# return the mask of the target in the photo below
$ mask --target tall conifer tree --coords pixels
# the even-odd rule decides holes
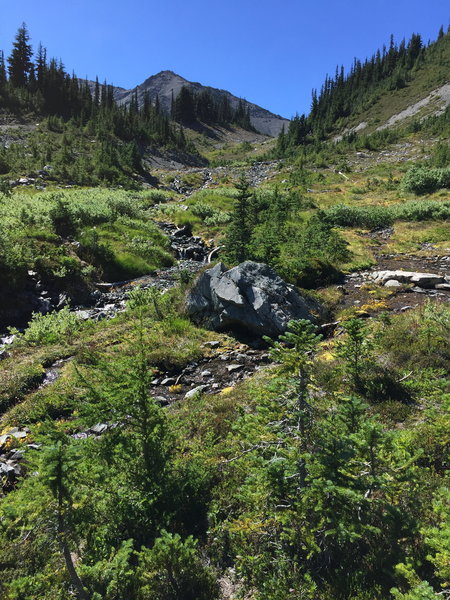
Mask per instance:
[[[29,80],[33,70],[33,63],[31,62],[32,52],[32,48],[29,42],[30,37],[24,22],[17,33],[11,54],[8,59],[10,81],[13,86],[18,87],[25,87]]]

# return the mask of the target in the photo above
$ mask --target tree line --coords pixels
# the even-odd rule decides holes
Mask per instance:
[[[113,87],[105,82],[100,84],[97,77],[95,84],[80,79],[74,74],[69,75],[60,59],[48,58],[46,48],[40,43],[35,54],[30,43],[30,34],[23,23],[16,35],[10,55],[5,59],[4,52],[0,52],[0,105],[15,115],[38,115],[71,126],[95,136],[106,168],[124,167],[129,170],[140,171],[142,153],[147,144],[167,145],[185,150],[187,144],[182,128],[162,112],[158,98],[153,103],[148,96],[140,107],[136,101],[132,101],[129,106],[119,106],[115,101]],[[8,172],[8,159],[2,170]],[[64,130],[64,124],[56,127]]]
[[[239,99],[237,106],[233,108],[227,96],[223,94],[219,99],[215,98],[209,89],[205,89],[198,93],[195,93],[186,86],[183,86],[176,98],[172,98],[171,109],[171,116],[176,122],[189,124],[198,121],[206,123],[217,123],[223,125],[235,124],[245,129],[254,131],[250,117],[250,110],[248,106],[246,108],[243,100]]]
[[[380,93],[397,90],[406,87],[413,74],[435,51],[439,51],[449,40],[449,33],[445,34],[441,26],[436,41],[426,46],[419,34],[413,34],[407,43],[404,38],[398,45],[391,34],[389,48],[385,46],[363,62],[355,58],[349,72],[345,73],[344,66],[337,66],[334,77],[327,75],[321,89],[312,91],[312,100],[309,114],[296,115],[291,121],[287,131],[283,130],[278,138],[277,153],[282,156],[296,147],[316,141],[324,140],[330,132],[339,127],[343,120],[356,112],[366,110],[374,103]]]

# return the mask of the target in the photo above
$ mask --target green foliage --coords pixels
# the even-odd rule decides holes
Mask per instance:
[[[389,226],[398,220],[407,221],[446,220],[450,218],[450,202],[437,200],[424,200],[422,201],[409,201],[396,204],[388,207],[376,206],[350,206],[338,204],[324,211],[323,212],[323,219],[327,222],[335,226],[348,227],[359,227],[371,229],[375,229]]]
[[[208,225],[214,225],[225,224],[230,221],[230,217],[229,213],[215,209],[209,205],[203,202],[198,202],[191,205],[190,210],[194,215],[199,217]]]
[[[49,212],[49,217],[56,234],[65,237],[76,235],[77,229],[77,221],[68,201],[62,197],[56,196],[54,205]]]
[[[338,342],[337,348],[338,354],[342,357],[345,362],[345,368],[351,379],[356,390],[360,388],[362,371],[364,367],[364,363],[370,356],[372,345],[367,335],[367,328],[363,320],[359,319],[352,319],[342,324],[346,334],[345,339]]]
[[[211,368],[222,362],[204,342],[220,338],[218,353],[244,349],[229,338],[197,329],[180,312],[184,287],[163,294],[155,287],[130,291],[127,308],[114,319],[84,325],[68,310],[34,317],[0,363],[0,406],[4,427],[29,425],[27,439],[2,441],[2,457],[21,449],[24,475],[0,491],[0,596],[6,600],[66,600],[71,597],[94,600],[199,600],[219,597],[219,582],[232,586],[229,596],[266,600],[304,599],[325,600],[415,600],[442,598],[449,582],[448,431],[450,345],[448,302],[427,302],[420,308],[389,317],[341,322],[334,336],[323,341],[310,321],[291,322],[286,333],[270,344],[269,357],[277,363],[230,389],[169,404],[153,396],[154,378],[186,376],[212,357]],[[384,88],[401,89],[435,50],[414,37],[404,48],[394,46],[344,77],[339,73],[313,101],[317,124],[298,116],[276,145],[279,156],[305,148],[280,188],[251,190],[243,180],[237,188],[205,189],[187,198],[188,210],[182,213],[170,192],[78,189],[41,193],[32,190],[0,196],[0,273],[20,292],[30,269],[36,270],[40,280],[65,290],[100,277],[122,278],[172,263],[167,240],[149,219],[156,213],[183,220],[202,232],[230,221],[226,244],[233,261],[249,258],[270,263],[289,280],[315,287],[334,277],[350,253],[336,226],[376,229],[400,221],[448,220],[449,204],[445,199],[389,203],[398,187],[392,175],[386,183],[371,176],[359,192],[393,191],[385,206],[329,206],[328,196],[305,193],[306,188],[337,183],[338,175],[307,172],[304,164],[333,165],[345,171],[345,152],[358,147],[379,148],[396,137],[384,132],[328,147],[319,142],[336,124],[344,126],[349,101],[366,108]],[[19,113],[33,104],[49,117],[25,153],[16,147],[0,153],[0,170],[53,164],[55,177],[85,183],[111,182],[129,186],[147,141],[171,139],[167,124],[147,97],[141,110],[135,98],[128,112],[114,106],[108,86],[99,86],[76,109],[64,94],[70,84],[76,101],[80,84],[65,78],[59,64],[49,64],[41,47],[36,65],[38,96],[27,81],[24,95],[11,85],[7,100]],[[39,388],[46,366],[70,355],[55,383]],[[206,95],[194,99],[194,111],[205,123],[214,109]],[[446,131],[449,112],[413,129]],[[448,168],[444,143],[431,159],[429,170]],[[184,183],[196,187],[202,176],[191,172]],[[442,33],[439,41],[443,53],[449,38]],[[182,286],[188,284],[188,273],[179,273]],[[0,94],[4,90],[0,56]],[[38,452],[27,443],[43,444]],[[247,119],[241,102],[240,119]],[[376,176],[387,175],[377,166]]]
[[[4,280],[9,282],[9,284],[13,289],[24,279],[28,265],[31,261],[30,250],[28,244],[18,240],[12,228],[7,222],[0,226],[0,273]]]
[[[317,328],[314,324],[307,320],[298,320],[288,322],[287,332],[279,336],[279,341],[270,343],[272,347],[270,351],[271,355],[274,360],[282,365],[283,370],[290,374],[297,374],[297,372],[302,371],[309,365],[311,365],[311,358],[310,354],[315,350],[322,337],[316,334]],[[268,337],[265,341],[270,341]]]
[[[225,242],[226,258],[233,263],[241,262],[249,259],[267,263],[275,267],[281,276],[303,287],[312,287],[334,280],[338,274],[338,265],[348,259],[349,255],[346,242],[327,220],[326,213],[318,212],[305,222],[300,221],[292,222],[298,210],[304,208],[304,198],[295,192],[288,194],[282,193],[276,188],[272,191],[250,195],[247,188],[243,188],[231,216],[231,223],[228,229]]]
[[[90,88],[89,83],[68,74],[60,60],[48,59],[46,49],[39,45],[34,65],[32,61],[33,52],[25,24],[19,29],[9,59],[9,80],[7,81],[3,58],[0,70],[0,91],[4,107],[20,117],[24,115],[35,115],[42,118],[42,122],[30,136],[26,146],[21,143],[12,144],[0,154],[0,172],[17,174],[35,172],[36,176],[44,165],[52,165],[51,178],[81,185],[113,184],[131,188],[137,188],[136,175],[143,171],[142,156],[149,144],[159,146],[164,145],[182,150],[187,147],[186,138],[177,125],[161,112],[158,100],[153,104],[147,95],[139,107],[136,96],[128,107],[118,105],[114,100],[112,86],[96,82],[94,90]]]
[[[37,345],[52,344],[64,341],[70,344],[75,336],[82,327],[82,321],[68,306],[64,306],[61,310],[47,314],[33,313],[32,318],[23,334],[19,334],[15,342],[17,345]]]
[[[251,224],[252,216],[251,202],[252,194],[250,191],[248,182],[242,178],[237,186],[238,192],[231,218],[231,222],[227,231],[226,248],[226,255],[231,262],[236,263],[242,262],[249,258],[248,243],[251,233]]]
[[[406,174],[402,181],[402,188],[407,192],[412,192],[419,195],[433,192],[442,188],[450,188],[450,168],[429,168],[421,166],[413,166]]]
[[[213,600],[218,597],[219,587],[211,569],[203,565],[200,559],[197,548],[197,542],[190,536],[183,541],[178,534],[172,534],[163,530],[160,537],[156,539],[153,547],[140,553],[140,577],[143,584],[138,599],[147,600]]]
[[[433,166],[442,168],[450,166],[450,145],[447,143],[438,142],[433,149],[432,157],[430,161]]]
[[[9,66],[8,70],[11,84],[17,87],[25,87],[30,80],[33,69],[33,65],[31,61],[32,53],[32,49],[29,43],[30,38],[24,22],[17,33],[11,54],[8,59]]]
[[[335,155],[337,146],[377,151],[399,140],[401,133],[392,127],[373,131],[377,123],[387,121],[393,114],[397,114],[416,101],[415,93],[417,89],[432,91],[445,82],[450,53],[450,37],[448,32],[432,43],[424,46],[420,35],[414,33],[408,42],[395,43],[392,36],[388,48],[384,47],[365,61],[355,60],[346,74],[343,66],[337,68],[334,76],[327,75],[320,90],[313,90],[309,115],[296,115],[290,122],[288,130],[281,132],[273,153],[278,158],[298,154],[317,167],[326,167],[327,154]],[[444,135],[448,132],[450,111],[446,110],[444,114],[422,120],[414,119],[406,128],[413,133],[422,130],[430,131],[435,135]],[[323,143],[330,135],[339,133],[341,139],[335,148],[334,139],[328,148]],[[446,153],[440,152],[435,166],[444,166]],[[361,135],[351,130],[364,121],[366,125]],[[369,129],[369,134],[363,133]]]
[[[91,600],[118,600],[122,598],[134,598],[138,586],[136,582],[136,574],[132,564],[134,558],[133,539],[123,541],[119,548],[111,551],[110,555],[92,564],[80,566],[80,575],[84,583],[88,589],[92,590]]]
[[[56,291],[63,292],[69,297],[80,296],[93,280],[105,279],[116,281],[147,274],[163,266],[171,266],[175,259],[170,253],[168,239],[152,221],[146,210],[149,200],[149,192],[132,192],[117,190],[86,189],[80,190],[49,191],[33,194],[16,191],[11,199],[0,197],[0,208],[2,215],[0,226],[0,272],[8,283],[0,292],[2,299],[0,312],[11,304],[11,291],[19,292],[26,286],[28,269],[35,271],[42,282]]]
[[[279,262],[279,270],[281,274],[303,287],[308,288],[314,287],[335,281],[339,276],[338,266],[349,258],[350,254],[347,248],[347,243],[333,227],[323,217],[321,212],[312,217],[295,236],[292,230],[281,250]]]
[[[372,229],[389,226],[393,222],[393,218],[391,209],[387,207],[376,206],[364,207],[360,207],[348,206],[340,204],[336,204],[325,212],[324,218],[329,222],[336,226],[366,227]]]
[[[396,566],[397,572],[402,575],[409,585],[409,590],[403,593],[397,588],[393,588],[391,591],[394,600],[435,600],[441,596],[436,594],[433,589],[427,581],[421,581],[410,565],[401,563]]]
[[[180,317],[174,308],[181,295],[138,289],[131,293],[127,310],[115,319],[79,331],[70,352],[78,355],[58,382],[26,397],[19,409],[5,415],[9,421],[27,417],[33,440],[43,443],[41,452],[25,449],[29,473],[6,498],[0,500],[0,592],[5,599],[34,598],[64,600],[72,594],[93,599],[216,598],[219,578],[225,570],[242,596],[251,592],[255,599],[281,600],[293,594],[329,600],[432,597],[444,589],[447,580],[448,512],[445,476],[448,435],[445,364],[448,371],[448,307],[442,303],[380,321],[347,322],[345,335],[322,342],[314,325],[307,321],[292,322],[284,336],[272,344],[271,355],[280,365],[263,371],[228,394],[208,395],[162,408],[151,396],[155,365],[167,372],[179,372],[189,361],[201,359],[197,348],[206,336]],[[379,402],[370,406],[350,393],[358,376],[362,383],[358,392],[365,396],[374,363],[390,369],[397,380],[407,374],[407,384],[420,399],[420,409],[411,403],[402,415]],[[39,351],[39,346],[17,345],[0,376],[15,372],[20,361]],[[106,431],[94,438],[74,439],[69,434],[83,432],[96,423],[110,424]],[[61,418],[58,407],[64,407],[65,419],[52,426],[35,422],[47,414]],[[331,361],[322,357],[324,343],[335,356]],[[49,347],[41,347],[50,361]]]

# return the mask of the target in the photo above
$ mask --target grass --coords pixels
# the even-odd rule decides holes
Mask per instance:
[[[450,251],[450,233],[448,224],[444,222],[422,222],[418,223],[402,222],[397,222],[394,228],[394,232],[380,252],[388,254],[395,253],[413,253],[423,255],[447,255]],[[433,248],[424,249],[420,246],[425,243],[433,244]]]
[[[115,280],[126,279],[145,274],[161,267],[172,265],[174,260],[169,251],[169,241],[152,222],[147,208],[170,197],[157,191],[131,192],[130,191],[97,189],[50,190],[41,193],[16,191],[10,198],[0,198],[0,271],[16,290],[25,285],[27,270],[34,270],[45,284],[55,285],[67,291],[89,285],[93,281],[103,277]]]
[[[81,369],[86,380],[94,380],[97,362],[100,357],[104,359],[112,358],[118,353],[131,353],[142,326],[145,332],[146,351],[148,363],[161,372],[179,371],[188,363],[208,354],[209,350],[202,345],[205,341],[226,338],[222,335],[207,331],[195,326],[174,308],[180,303],[180,290],[165,295],[158,300],[161,304],[160,309],[165,316],[161,321],[155,317],[153,305],[128,310],[111,320],[96,323],[86,322],[76,336],[65,344],[18,345],[12,348],[10,358],[0,362],[0,406],[5,413],[4,420],[5,424],[30,423],[45,419],[48,415],[52,418],[65,418],[71,415],[83,398],[77,370]],[[42,379],[45,369],[58,359],[73,356],[74,360],[65,364],[61,370],[59,379],[50,386],[36,390]]]
[[[155,207],[153,214],[157,219],[168,219],[174,222],[179,226],[188,225],[195,235],[200,235],[206,239],[213,238],[218,239],[223,235],[224,229],[229,220],[229,216],[232,209],[237,192],[236,188],[232,187],[216,187],[209,189],[201,190],[196,192],[184,200],[182,206],[176,202],[171,202]]]
[[[352,271],[369,268],[377,263],[372,249],[368,247],[367,238],[362,238],[359,232],[353,229],[345,229],[341,231],[344,238],[348,243],[351,254],[351,260],[341,266],[345,271]]]

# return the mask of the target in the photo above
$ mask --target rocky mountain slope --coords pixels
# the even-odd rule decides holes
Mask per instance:
[[[441,115],[450,104],[450,36],[446,34],[428,46],[423,45],[415,63],[408,71],[400,72],[397,76],[397,80],[390,83],[387,87],[383,84],[367,99],[365,104],[354,109],[348,117],[343,120],[345,124],[344,128],[340,130],[338,140],[343,134],[354,133],[370,133],[389,128],[396,128],[410,125],[413,121],[420,122],[429,117]],[[336,124],[342,127],[342,122]]]
[[[144,94],[148,92],[153,102],[158,98],[163,109],[168,113],[171,107],[172,95],[175,99],[184,85],[194,93],[199,93],[203,90],[208,90],[216,101],[220,100],[223,96],[227,97],[234,110],[237,106],[240,99],[227,91],[206,86],[196,82],[191,82],[168,69],[150,77],[134,88],[127,90],[120,87],[114,87],[114,98],[120,104],[129,104],[136,92],[140,106],[143,102]],[[290,121],[265,109],[253,103],[243,100],[245,108],[250,108],[250,116],[252,124],[258,132],[271,136],[278,136],[283,126],[287,127]],[[92,82],[92,86],[96,85]]]

